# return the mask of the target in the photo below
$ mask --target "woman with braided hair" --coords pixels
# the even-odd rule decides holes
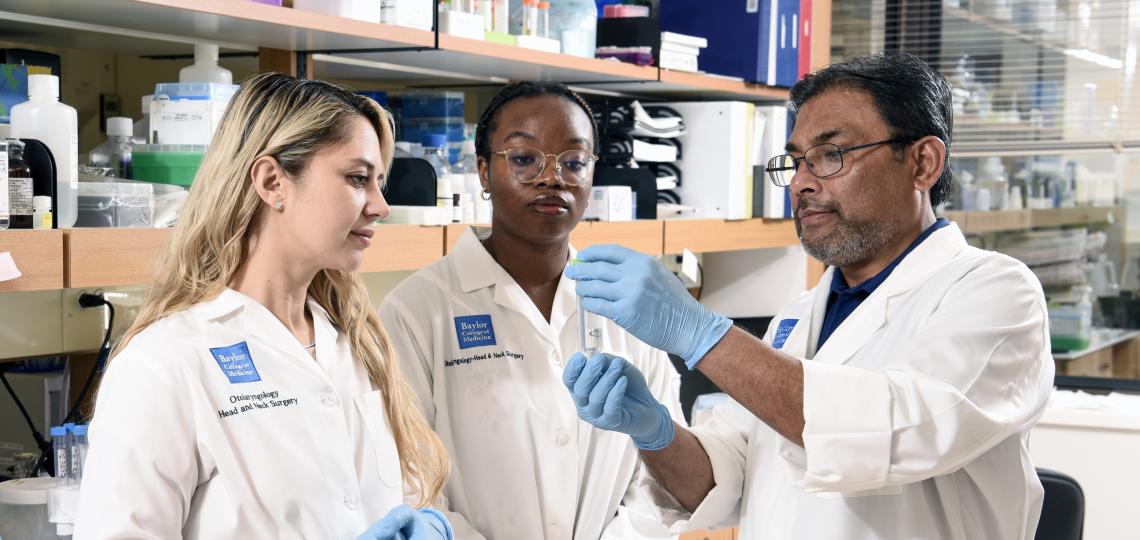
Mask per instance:
[[[659,488],[639,464],[636,450],[630,440],[577,421],[575,404],[562,387],[563,367],[577,350],[577,305],[573,284],[561,275],[574,256],[568,235],[581,219],[591,191],[598,134],[589,107],[577,94],[560,84],[521,82],[503,87],[485,109],[476,129],[476,146],[483,196],[494,202],[491,230],[467,230],[449,255],[402,282],[384,301],[380,311],[398,354],[401,369],[416,393],[422,412],[448,449],[454,463],[451,479],[444,489],[446,503],[441,505],[458,539],[532,540],[669,537],[651,500]],[[654,350],[606,320],[602,350],[622,354],[645,371],[648,389],[683,424],[678,397],[678,377],[662,351]]]

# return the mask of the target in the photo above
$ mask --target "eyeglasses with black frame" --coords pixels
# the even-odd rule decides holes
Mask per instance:
[[[770,159],[766,167],[766,171],[773,184],[779,187],[788,187],[801,162],[806,162],[811,173],[818,178],[826,178],[840,172],[843,167],[843,155],[856,150],[864,149],[886,144],[909,144],[915,142],[914,138],[895,138],[886,140],[849,147],[843,147],[830,143],[819,144],[807,149],[801,157],[795,157],[789,154],[779,155]]]
[[[534,147],[524,145],[508,148],[492,154],[504,156],[511,178],[520,183],[527,184],[532,183],[543,174],[548,157],[555,157],[555,175],[567,186],[576,187],[590,181],[594,163],[599,157],[586,150],[574,149],[564,151],[558,154],[548,154]]]

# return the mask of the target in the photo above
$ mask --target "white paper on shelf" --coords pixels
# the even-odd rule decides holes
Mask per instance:
[[[7,281],[16,279],[22,276],[22,274],[18,268],[10,252],[0,252],[0,281]]]

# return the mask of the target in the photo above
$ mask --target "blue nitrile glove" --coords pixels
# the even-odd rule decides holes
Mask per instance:
[[[630,434],[636,448],[644,450],[659,450],[672,442],[675,432],[673,421],[667,409],[651,395],[642,372],[620,357],[602,353],[596,354],[588,360],[580,351],[572,357],[563,374],[563,381],[574,400],[579,418],[600,429]]]
[[[418,510],[406,505],[399,505],[390,510],[387,515],[375,523],[357,538],[361,540],[452,540],[453,536],[452,529],[449,523],[442,513],[430,508],[426,508]]]
[[[708,351],[719,342],[732,326],[731,320],[706,308],[690,295],[678,279],[654,258],[617,245],[597,245],[579,252],[576,258],[583,262],[568,266],[564,272],[567,277],[577,281],[576,291],[582,298],[582,308],[608,318],[649,345],[681,357],[691,371]]]

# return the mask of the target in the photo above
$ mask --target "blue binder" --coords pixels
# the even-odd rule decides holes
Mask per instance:
[[[709,73],[739,77],[747,81],[773,85],[777,83],[774,70],[770,70],[770,59],[775,61],[776,51],[770,48],[776,21],[773,16],[773,0],[667,0],[660,4],[660,30],[708,38],[708,47],[700,51],[699,64],[701,69]],[[794,3],[798,11],[798,0]],[[789,30],[789,37],[795,29]],[[782,0],[790,4],[792,0]]]
[[[800,0],[770,0],[777,4],[777,19],[774,25],[774,29],[777,33],[776,44],[776,78],[774,83],[769,83],[778,86],[790,87],[797,82],[799,68],[799,44]]]

